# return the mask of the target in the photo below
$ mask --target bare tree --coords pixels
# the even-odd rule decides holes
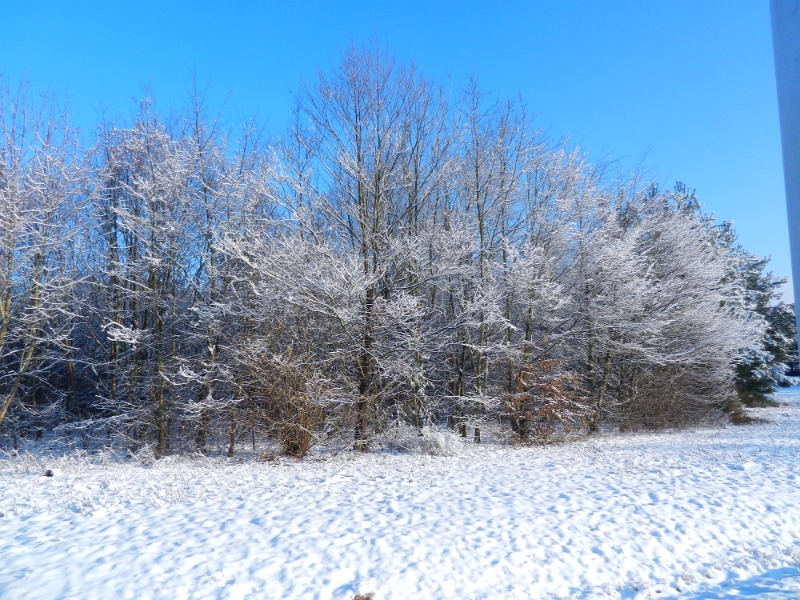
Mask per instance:
[[[69,127],[66,114],[52,97],[38,102],[30,101],[26,84],[13,91],[0,79],[0,240],[0,423],[6,418],[16,401],[21,410],[36,413],[42,409],[59,405],[51,399],[61,394],[50,386],[52,372],[69,351],[69,336],[73,312],[71,295],[75,282],[72,278],[73,252],[79,233],[79,214],[84,196],[84,171],[75,133]]]

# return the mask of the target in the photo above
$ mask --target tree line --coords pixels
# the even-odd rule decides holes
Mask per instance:
[[[639,171],[624,172],[611,162],[594,162],[564,141],[551,141],[533,126],[522,102],[493,99],[472,79],[458,89],[444,85],[384,51],[350,45],[335,66],[299,87],[289,128],[269,137],[252,121],[229,127],[208,113],[197,93],[185,110],[165,118],[146,97],[132,119],[101,122],[90,144],[84,143],[55,99],[31,100],[24,85],[0,90],[0,429],[5,442],[57,432],[135,448],[153,447],[156,458],[171,452],[223,448],[231,457],[239,445],[269,439],[290,455],[303,456],[316,441],[336,438],[366,451],[377,437],[399,428],[414,431],[446,426],[478,442],[492,430],[519,442],[548,441],[576,431],[676,427],[693,424],[787,384],[784,363],[796,355],[791,307],[775,303],[782,280],[765,270],[768,262],[740,248],[730,223],[716,224],[682,183],[664,191]]]

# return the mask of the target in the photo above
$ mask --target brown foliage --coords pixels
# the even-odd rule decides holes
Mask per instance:
[[[520,443],[547,443],[556,441],[568,433],[580,430],[585,426],[589,411],[586,402],[586,396],[576,376],[558,369],[558,362],[553,360],[543,360],[537,362],[524,364],[516,368],[512,381],[512,388],[516,391],[507,395],[501,415],[501,419],[509,421],[513,439]]]
[[[316,428],[322,416],[322,409],[318,401],[320,392],[317,378],[307,363],[300,359],[292,358],[291,350],[284,356],[265,357],[261,367],[262,381],[262,392],[267,420],[273,434],[279,441],[283,454],[300,458],[306,454],[313,444]]]

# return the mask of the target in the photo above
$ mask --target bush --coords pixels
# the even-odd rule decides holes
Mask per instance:
[[[254,362],[251,376],[257,377],[261,392],[258,399],[271,434],[280,443],[282,454],[299,458],[306,455],[314,443],[317,428],[323,416],[322,406],[320,400],[325,394],[324,380],[319,377],[302,357],[293,357],[290,349],[284,356],[274,355],[268,356],[262,355]]]
[[[510,424],[513,440],[519,443],[538,443],[545,444],[561,439],[567,434],[584,428],[589,413],[584,392],[575,376],[558,370],[558,363],[552,359],[525,364],[517,368],[512,383],[514,391],[506,397],[501,418]]]

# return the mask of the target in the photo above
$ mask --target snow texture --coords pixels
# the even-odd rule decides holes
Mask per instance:
[[[0,461],[0,599],[111,598],[347,598],[373,591],[375,600],[422,598],[785,598],[800,598],[800,506],[798,490],[800,449],[800,389],[780,393],[781,406],[756,410],[768,423],[722,429],[660,434],[604,435],[561,446],[526,448],[464,444],[448,456],[404,452],[315,454],[304,460],[285,459],[263,462],[202,458],[170,458],[150,464],[83,455],[44,459],[26,455]]]

